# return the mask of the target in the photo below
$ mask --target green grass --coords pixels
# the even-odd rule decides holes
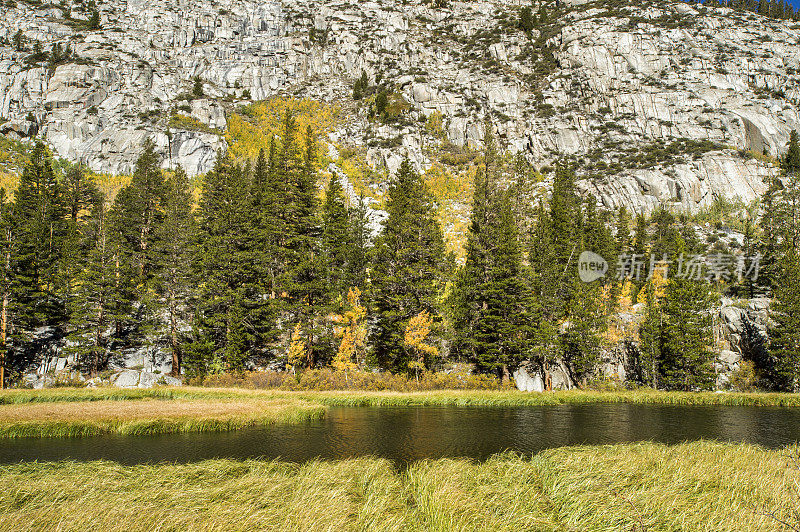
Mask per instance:
[[[16,404],[50,402],[73,402],[114,400],[119,401],[149,399],[205,399],[238,397],[242,395],[248,395],[246,391],[232,389],[227,391],[209,389],[185,387],[176,388],[162,387],[147,389],[121,389],[108,387],[110,388],[56,388],[39,390],[23,389],[12,389],[0,390],[0,404]]]
[[[476,406],[497,407],[603,403],[656,404],[697,406],[704,405],[800,407],[800,394],[762,393],[665,392],[649,390],[606,392],[576,390],[539,393],[508,391],[447,390],[426,392],[312,391],[256,390],[237,388],[216,388],[183,387],[177,388],[131,389],[99,388],[62,388],[39,390],[0,390],[0,405],[47,402],[72,402],[113,400],[120,401],[148,399],[186,399],[297,398],[330,406]]]
[[[798,504],[792,485],[800,481],[800,472],[790,467],[783,451],[769,451],[749,445],[696,442],[674,446],[651,444],[561,448],[540,453],[529,460],[505,453],[481,463],[457,459],[422,461],[398,472],[387,460],[372,458],[298,464],[264,461],[215,460],[183,465],[172,464],[125,466],[109,462],[24,463],[0,467],[0,530],[204,530],[456,531],[465,530],[608,531],[633,530],[706,531],[782,530],[776,521],[755,510],[768,509],[783,515]]]
[[[610,403],[685,405],[768,406],[800,407],[800,394],[754,393],[669,392],[647,391],[648,390],[618,392],[564,391],[540,393],[532,393],[513,391],[460,391],[406,392],[271,392],[276,394],[289,393],[297,397],[331,406],[473,406],[496,407],[527,406],[551,406],[569,404]]]

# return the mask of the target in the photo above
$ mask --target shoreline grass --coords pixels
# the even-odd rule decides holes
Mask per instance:
[[[585,530],[602,531],[639,530],[778,531],[782,526],[759,510],[768,509],[783,517],[798,504],[793,488],[800,479],[800,471],[790,466],[785,451],[766,450],[756,446],[703,441],[670,446],[650,443],[569,447],[548,450],[526,459],[506,452],[479,463],[464,459],[425,460],[398,472],[388,460],[373,458],[299,464],[253,460],[212,460],[198,463],[124,466],[111,462],[26,463],[0,466],[0,530],[120,530],[376,530],[447,531],[474,530]]]
[[[174,433],[231,431],[254,425],[293,423],[321,419],[324,415],[326,407],[317,403],[311,403],[297,399],[282,399],[260,400],[247,399],[233,400],[190,400],[182,399],[167,401],[151,399],[124,401],[96,401],[0,405],[0,438],[43,437],[47,438],[92,436],[108,434],[129,435],[146,435]]]
[[[280,392],[330,406],[464,406],[495,407],[550,406],[612,403],[697,406],[755,406],[800,407],[800,394],[758,393],[667,392],[653,391],[596,392],[592,391],[563,391],[536,393],[512,391],[458,391],[411,392]]]
[[[0,405],[97,401],[127,401],[148,399],[171,400],[274,399],[298,399],[329,406],[479,406],[486,407],[551,406],[573,404],[615,403],[699,406],[755,406],[800,407],[800,394],[781,393],[695,392],[670,392],[650,390],[614,391],[591,391],[577,390],[534,393],[514,391],[447,390],[416,392],[370,391],[290,391],[275,389],[181,387],[160,387],[148,389],[86,388],[61,388],[38,390],[0,390]]]

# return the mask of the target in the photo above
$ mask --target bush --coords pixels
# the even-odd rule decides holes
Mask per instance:
[[[757,375],[756,374],[753,362],[748,360],[742,360],[740,363],[738,368],[731,373],[729,385],[732,390],[740,392],[752,392],[756,390]]]
[[[208,387],[238,387],[254,389],[276,389],[300,391],[323,391],[346,390],[411,392],[452,389],[465,390],[497,390],[514,388],[511,384],[503,384],[497,377],[484,375],[473,375],[465,373],[442,373],[430,372],[419,375],[419,380],[413,377],[385,372],[378,373],[359,371],[346,373],[326,368],[322,369],[307,370],[296,374],[285,372],[270,371],[262,372],[248,372],[241,374],[217,374],[208,376],[200,382],[193,382]]]

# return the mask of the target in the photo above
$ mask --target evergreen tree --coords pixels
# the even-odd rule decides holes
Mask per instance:
[[[94,375],[105,365],[111,345],[109,331],[112,319],[117,315],[117,291],[115,258],[110,236],[109,210],[104,197],[96,195],[87,222],[79,227],[80,246],[83,251],[70,302],[70,341],[67,351],[75,355],[77,360]]]
[[[349,210],[348,225],[349,244],[347,250],[347,271],[345,276],[347,287],[358,287],[363,291],[367,290],[367,270],[370,258],[371,234],[367,205],[362,195],[357,204]]]
[[[284,271],[285,254],[282,248],[286,225],[284,208],[288,201],[288,192],[284,183],[280,183],[277,168],[278,160],[276,142],[273,136],[269,145],[269,158],[265,156],[264,149],[260,150],[253,173],[252,188],[253,219],[252,224],[252,243],[259,252],[254,257],[257,276],[261,281],[261,290],[273,301],[277,301]]]
[[[101,20],[99,11],[93,10],[91,14],[87,23],[88,30],[95,30],[100,29],[101,25]]]
[[[666,280],[657,273],[653,278],[649,279],[642,289],[644,299],[640,294],[640,300],[645,299],[645,316],[639,331],[640,341],[640,349],[634,362],[635,380],[639,383],[658,390],[659,384],[659,361],[662,356],[662,348],[666,343],[667,339],[665,335],[666,330],[663,326],[664,322],[662,308],[659,304],[659,300],[663,297],[663,285]]]
[[[488,309],[487,304],[490,261],[490,255],[494,244],[490,218],[496,185],[493,178],[494,170],[495,149],[491,133],[491,125],[487,121],[485,129],[485,145],[484,164],[477,170],[474,180],[473,202],[467,239],[465,264],[457,274],[455,283],[449,297],[449,304],[454,335],[452,345],[453,352],[474,361],[488,358],[485,354],[492,346],[484,343],[493,341],[477,334],[477,327],[483,315]]]
[[[424,311],[436,317],[438,297],[442,290],[447,272],[443,235],[435,216],[434,206],[422,177],[412,169],[407,159],[402,164],[388,191],[387,207],[388,215],[384,228],[375,245],[372,280],[374,288],[374,302],[376,321],[372,335],[376,359],[385,367],[402,370],[408,368],[409,356],[404,347],[404,331],[409,320]]]
[[[475,326],[476,347],[475,358],[479,367],[494,372],[505,381],[510,377],[509,368],[517,365],[524,359],[529,357],[533,333],[531,315],[534,305],[524,273],[516,221],[508,193],[498,193],[497,199],[492,205],[496,214],[488,232],[493,236],[486,283],[482,288],[485,298],[481,303]]]
[[[643,350],[657,360],[658,374],[657,381],[659,388],[688,391],[711,389],[715,383],[714,363],[715,357],[709,346],[709,340],[711,336],[711,318],[709,310],[713,300],[707,283],[681,278],[675,278],[667,281],[663,296],[658,302],[658,311],[648,312],[650,322],[646,324],[646,332],[643,336]]]
[[[152,246],[156,236],[156,230],[163,220],[163,210],[166,197],[166,186],[163,174],[159,166],[159,158],[155,151],[155,146],[149,138],[144,144],[143,151],[137,160],[131,182],[118,193],[112,211],[112,230],[119,243],[121,271],[132,277],[131,281],[135,285],[144,285],[154,273]]]
[[[23,51],[25,44],[25,36],[19,28],[12,38],[12,42],[13,46],[16,51]]]
[[[778,285],[775,294],[776,299],[771,316],[775,323],[775,327],[770,332],[770,340],[769,353],[773,362],[770,366],[775,366],[770,376],[776,389],[784,391],[796,391],[798,387],[798,380],[800,376],[800,263],[796,252],[789,252],[782,258],[780,265],[781,281]]]
[[[578,197],[575,185],[575,175],[573,170],[565,165],[559,164],[556,169],[550,206],[550,219],[552,234],[559,236],[553,242],[555,249],[555,260],[566,270],[576,263],[577,255],[581,252],[578,248],[580,240],[579,225],[580,198]]]
[[[521,30],[527,34],[530,34],[534,27],[534,18],[532,13],[531,8],[526,6],[521,9],[520,12],[519,26]]]
[[[297,323],[303,324],[302,328],[306,335],[305,346],[307,350],[306,360],[310,369],[315,366],[317,351],[317,341],[320,335],[324,333],[321,321],[326,292],[325,279],[320,275],[321,271],[320,241],[321,231],[317,208],[316,140],[309,125],[305,137],[305,152],[296,171],[292,173],[297,179],[289,184],[292,186],[292,197],[289,204],[289,219],[287,225],[288,238],[286,244],[288,258],[289,276],[287,282],[287,291],[289,299],[289,309]],[[287,127],[287,131],[294,128],[293,124]],[[294,118],[288,115],[287,119],[293,122]],[[290,142],[286,137],[283,142]]]
[[[82,266],[81,262],[91,247],[91,242],[84,237],[87,224],[91,223],[97,214],[95,210],[101,198],[101,194],[97,186],[91,178],[87,176],[84,167],[80,164],[70,165],[65,173],[63,182],[65,203],[68,211],[67,231],[65,245],[62,256],[62,270],[65,278],[67,306],[69,306],[72,293]]]
[[[258,260],[253,260],[252,222],[253,218],[250,179],[246,172],[221,153],[213,170],[207,173],[197,212],[197,232],[194,263],[199,292],[193,343],[187,349],[187,368],[201,375],[215,366],[230,371],[242,371],[244,362],[244,354],[253,341],[248,312],[249,307],[264,301],[257,289]]]
[[[334,174],[330,179],[325,194],[325,200],[322,213],[322,234],[323,268],[329,293],[334,299],[343,296],[349,287],[347,278],[348,262],[350,254],[350,222],[343,190],[338,177]]]
[[[533,305],[527,277],[523,269],[518,227],[509,191],[503,192],[497,190],[496,175],[497,154],[491,132],[491,124],[486,122],[486,130],[484,163],[475,175],[471,221],[466,248],[465,266],[459,270],[449,298],[449,304],[453,329],[453,351],[475,362],[481,370],[494,373],[506,380],[509,376],[509,368],[520,362],[523,357],[529,356],[533,333],[529,314]]]
[[[180,166],[165,182],[164,220],[156,229],[154,251],[156,275],[153,282],[158,301],[157,308],[163,310],[164,322],[160,328],[167,335],[172,361],[172,375],[180,376],[183,345],[180,322],[187,320],[188,304],[192,294],[193,284],[191,279],[192,237],[194,233],[194,217],[192,211],[192,198],[187,174]]]
[[[15,330],[18,343],[32,345],[28,341],[39,327],[48,326],[59,335],[67,317],[63,298],[65,290],[62,268],[63,251],[68,232],[68,214],[63,187],[56,178],[50,156],[43,144],[37,143],[22,174],[15,198],[11,223],[14,240],[11,256],[11,268],[13,277],[11,298],[16,325]],[[34,354],[30,350],[25,356]]]

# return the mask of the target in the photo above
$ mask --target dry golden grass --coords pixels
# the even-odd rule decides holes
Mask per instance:
[[[384,459],[364,458],[332,462],[313,461],[302,465],[268,461],[215,460],[186,465],[164,464],[127,467],[108,462],[42,464],[31,463],[0,466],[0,530],[150,530],[397,531],[642,531],[752,531],[775,532],[783,529],[778,522],[760,512],[765,508],[782,515],[799,504],[795,491],[800,473],[788,463],[784,451],[769,451],[754,446],[696,442],[672,446],[649,444],[557,448],[528,459],[508,454],[498,455],[481,464],[462,459],[422,461],[400,472]]]
[[[324,407],[293,398],[257,399],[175,399],[171,400],[147,399],[121,401],[117,400],[11,404],[0,405],[0,436],[10,437],[31,436],[75,436],[106,433],[141,434],[219,430],[229,430],[255,424],[297,421],[318,418],[324,414]]]

